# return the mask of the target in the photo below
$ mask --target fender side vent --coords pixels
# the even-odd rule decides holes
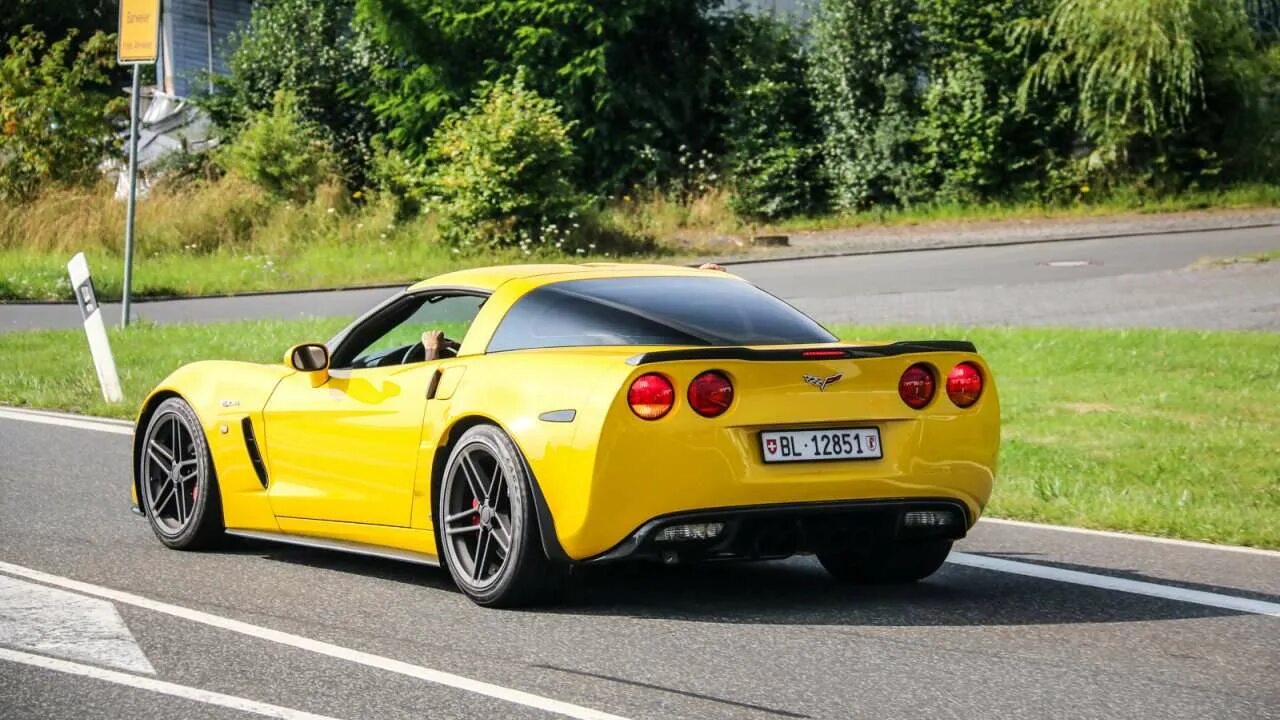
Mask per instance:
[[[266,467],[260,452],[252,422],[249,417],[244,417],[241,422],[242,430],[247,453],[257,476],[264,489],[268,487],[268,477]]]

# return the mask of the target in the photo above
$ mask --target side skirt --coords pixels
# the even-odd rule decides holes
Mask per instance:
[[[335,551],[438,567],[440,563],[437,556],[430,554],[401,549],[343,540],[330,539],[283,533],[249,530],[239,530],[229,529],[225,531],[227,535],[318,549]]]

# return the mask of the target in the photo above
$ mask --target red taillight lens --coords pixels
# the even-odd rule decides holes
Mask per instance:
[[[917,364],[909,367],[900,378],[898,390],[900,397],[906,405],[914,409],[920,409],[929,404],[935,393],[935,381],[933,372],[927,365]]]
[[[639,377],[633,382],[628,391],[628,403],[632,410],[638,417],[648,420],[655,420],[664,416],[672,409],[674,402],[674,389],[670,381],[660,374],[650,373]]]
[[[947,376],[946,387],[948,396],[957,407],[966,408],[974,404],[981,394],[983,387],[983,379],[980,371],[977,366],[971,363],[966,362],[956,365]]]
[[[720,415],[728,409],[732,403],[733,397],[733,387],[731,381],[722,373],[715,371],[708,371],[699,375],[690,383],[687,395],[690,406],[699,414],[705,417],[715,417]]]

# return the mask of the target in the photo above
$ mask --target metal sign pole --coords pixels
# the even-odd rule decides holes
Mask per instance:
[[[133,68],[131,98],[131,110],[129,140],[129,173],[127,215],[126,219],[124,272],[121,315],[121,328],[127,328],[130,321],[131,303],[132,267],[134,244],[134,232],[137,190],[137,171],[138,133],[140,98],[140,64],[134,63]]]

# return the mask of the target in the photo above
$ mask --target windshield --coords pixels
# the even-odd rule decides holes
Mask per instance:
[[[489,344],[489,352],[536,348],[614,345],[691,345],[695,346],[811,344],[832,342],[837,339],[813,320],[781,300],[748,283],[730,278],[688,277],[633,277],[564,281],[537,288],[516,302],[503,319]]]

